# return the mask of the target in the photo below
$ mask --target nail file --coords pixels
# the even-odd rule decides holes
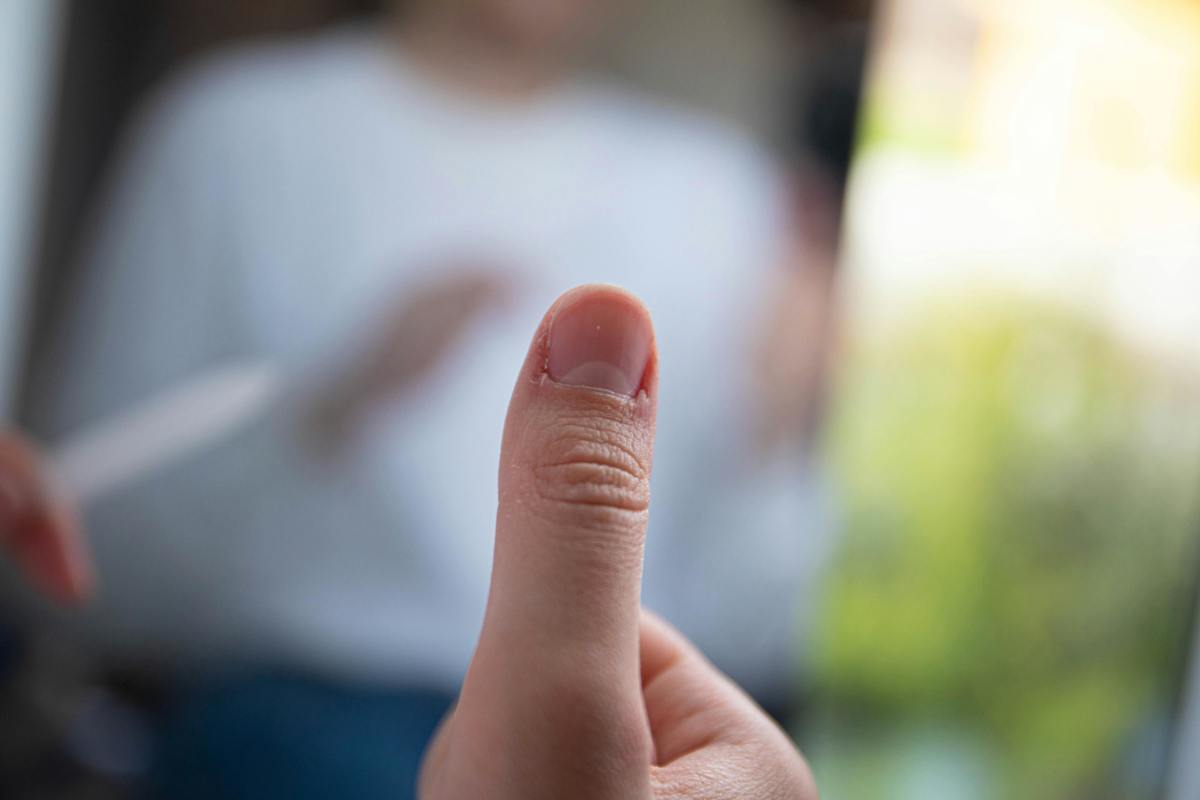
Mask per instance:
[[[71,436],[51,451],[50,468],[73,501],[81,505],[128,485],[218,441],[263,412],[281,394],[283,382],[278,370],[266,362],[243,362],[216,368],[187,380],[127,410]]]

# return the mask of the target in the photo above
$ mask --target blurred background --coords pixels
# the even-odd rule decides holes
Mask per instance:
[[[848,215],[845,284],[848,313],[840,385],[828,444],[844,500],[843,541],[823,598],[816,660],[823,711],[811,720],[811,753],[827,797],[1159,797],[1195,587],[1200,441],[1200,26],[1200,9],[1193,3],[897,1],[879,14]]]
[[[1200,789],[1188,707],[1200,508],[1200,7],[1190,0],[879,0],[875,3],[810,0],[301,0],[266,2],[0,0],[0,406],[6,426],[36,440],[80,511],[97,587],[82,607],[50,602],[10,565],[0,571],[0,796],[17,798],[232,797],[408,797],[424,741],[450,702],[477,633],[489,566],[498,426],[529,331],[554,295],[586,279],[622,283],[642,295],[655,316],[663,355],[663,398],[644,594],[796,736],[829,800],[1195,798]],[[734,365],[714,388],[712,364]]]

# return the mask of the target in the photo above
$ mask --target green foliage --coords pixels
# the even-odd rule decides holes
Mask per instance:
[[[879,721],[941,720],[971,727],[994,748],[1007,776],[1002,797],[1075,797],[1105,770],[1145,714],[1167,700],[1194,564],[1191,544],[1198,527],[1194,497],[1200,484],[1196,399],[1159,370],[1131,355],[1088,320],[1008,297],[972,297],[935,305],[908,329],[856,344],[850,357],[830,441],[846,505],[843,549],[827,591],[813,667],[832,712]]]

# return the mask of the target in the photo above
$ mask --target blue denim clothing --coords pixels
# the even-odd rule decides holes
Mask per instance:
[[[415,797],[415,785],[424,748],[454,699],[441,693],[418,690],[373,690],[340,686],[298,677],[260,676],[217,683],[192,693],[168,716],[160,736],[151,778],[150,797],[177,800],[385,800],[405,800]]]

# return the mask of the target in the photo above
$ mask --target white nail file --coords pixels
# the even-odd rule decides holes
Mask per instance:
[[[217,368],[183,382],[134,407],[71,436],[51,451],[51,468],[72,501],[81,505],[129,484],[218,441],[265,410],[281,394],[283,382],[278,370],[266,362],[244,362]]]

